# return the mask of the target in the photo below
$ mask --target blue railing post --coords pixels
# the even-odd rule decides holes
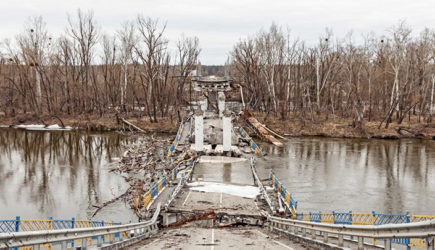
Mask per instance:
[[[349,211],[349,219],[350,217],[349,225],[352,225],[352,211]],[[350,239],[353,240],[353,236],[351,234]]]
[[[73,216],[72,221],[72,229],[76,228],[75,227],[75,219]],[[74,240],[72,240],[71,243],[71,247],[74,247]]]
[[[336,220],[335,211],[332,211],[334,222],[334,224],[336,224]]]
[[[406,238],[406,242],[407,250],[411,250],[411,247],[409,246],[410,244],[410,238],[408,238],[410,237]],[[406,219],[406,223],[410,223],[410,220],[408,215],[411,213],[408,211],[405,213]]]
[[[19,232],[20,226],[20,216],[16,216],[15,231],[15,232]]]
[[[373,225],[376,225],[376,214],[374,209],[372,212],[374,219]]]
[[[19,232],[20,228],[20,216],[16,216],[15,227],[15,232]],[[14,250],[18,250],[18,248],[14,248]]]
[[[102,237],[102,241],[104,244],[105,239],[105,235],[100,236]],[[104,227],[104,220],[102,220],[102,227]]]

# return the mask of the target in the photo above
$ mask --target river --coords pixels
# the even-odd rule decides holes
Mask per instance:
[[[263,150],[268,155],[258,160],[257,167],[261,178],[265,178],[272,169],[298,202],[298,211],[340,211],[400,213],[408,211],[417,214],[435,214],[435,141],[421,140],[365,140],[312,137],[290,138],[282,149],[266,143],[259,143]],[[53,217],[66,219],[73,217],[83,219],[91,217],[95,209],[93,205],[112,199],[125,191],[129,186],[120,175],[109,171],[116,166],[125,145],[136,143],[136,137],[126,137],[116,133],[99,133],[68,131],[31,131],[12,129],[0,129],[0,219],[10,219],[20,216],[24,219]],[[94,219],[116,218],[115,221],[137,221],[136,217],[126,202],[121,200],[103,209]],[[241,169],[224,167],[221,171],[223,178],[237,179]]]
[[[435,141],[410,139],[395,140],[361,139],[342,139],[315,137],[303,137],[299,138],[291,138],[285,143],[285,147],[280,148],[264,143],[259,143],[267,156],[259,160],[257,165],[261,176],[266,176],[271,169],[292,194],[298,202],[298,210],[303,211],[321,212],[339,211],[368,212],[375,211],[379,213],[404,213],[408,211],[415,214],[435,215]]]
[[[127,190],[128,185],[120,175],[109,171],[110,169],[117,166],[118,158],[122,152],[122,145],[133,143],[137,140],[114,133],[94,133],[71,131],[32,131],[13,129],[0,129],[0,219],[12,219],[19,215],[23,219],[43,219],[51,216],[57,219],[69,219],[73,217],[80,219],[90,218],[95,210],[93,205],[100,204],[117,196]],[[137,220],[135,215],[124,201],[118,201],[104,209],[93,218],[97,220],[101,219],[116,218],[115,221],[124,221]]]

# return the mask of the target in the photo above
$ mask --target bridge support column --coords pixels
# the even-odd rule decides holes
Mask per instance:
[[[222,92],[218,92],[218,103],[219,117],[222,117],[223,115],[223,113],[225,109],[225,94]]]
[[[208,107],[208,101],[206,97],[203,97],[202,101],[201,102],[201,109],[204,113],[207,109]]]
[[[223,121],[223,148],[224,154],[226,154],[231,151],[231,143],[232,135],[231,131],[232,131],[231,111],[227,110],[224,112]]]
[[[203,152],[204,145],[203,142],[204,138],[203,125],[203,114],[202,110],[197,110],[195,113],[195,150],[198,152]]]

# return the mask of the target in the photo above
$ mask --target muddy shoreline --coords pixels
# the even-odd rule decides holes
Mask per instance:
[[[419,139],[435,140],[435,122],[429,123],[412,121],[414,122],[404,121],[401,125],[393,121],[387,129],[383,126],[378,128],[380,121],[363,121],[361,127],[357,127],[351,119],[322,120],[318,120],[314,122],[297,118],[291,118],[286,120],[282,120],[274,116],[268,116],[263,113],[256,113],[255,115],[258,120],[280,134],[289,137],[319,136],[333,138],[339,138],[390,139],[413,138]],[[25,115],[18,115],[14,117],[0,117],[0,127],[13,127],[18,125],[39,124],[51,125],[56,124],[60,126],[69,126],[76,130],[95,131],[135,131],[135,129],[123,123],[117,114],[106,114],[102,116],[94,115],[86,115],[70,116],[66,115],[54,116],[39,116],[29,114]],[[178,126],[176,117],[158,117],[158,122],[151,122],[148,117],[139,117],[135,115],[124,116],[124,118],[142,129],[147,133],[163,133],[174,134],[177,132]]]

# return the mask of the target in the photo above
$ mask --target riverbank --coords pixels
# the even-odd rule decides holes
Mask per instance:
[[[411,121],[405,120],[400,124],[394,121],[385,129],[385,123],[378,129],[380,121],[363,121],[360,128],[354,124],[353,119],[319,119],[313,122],[309,119],[291,118],[286,120],[282,120],[275,116],[271,115],[268,116],[264,113],[255,113],[255,117],[261,122],[278,133],[288,136],[317,136],[341,138],[375,138],[388,139],[415,138],[435,140],[435,122],[429,123],[424,122],[418,123],[414,117]],[[94,115],[86,115],[70,116],[66,115],[56,116],[36,116],[31,114],[23,115],[22,114],[14,117],[1,117],[0,126],[7,126],[7,127],[26,124],[43,124],[48,125],[57,124],[61,126],[69,126],[75,129],[91,131],[124,131],[135,130],[122,122],[116,114],[106,114],[102,116]],[[151,122],[148,117],[138,117],[130,115],[124,118],[139,127],[148,133],[176,133],[178,128],[176,117],[159,117],[157,122]]]
[[[310,120],[294,119],[283,120],[260,113],[255,113],[255,117],[261,122],[273,130],[285,136],[295,136],[299,137],[308,136],[319,136],[337,138],[365,138],[390,139],[411,138],[435,140],[435,122],[429,123],[424,122],[418,123],[415,118],[409,122],[408,120],[404,121],[400,124],[394,121],[390,123],[388,128],[385,128],[385,123],[379,128],[380,121],[363,121],[359,127],[355,125],[355,122],[351,119],[326,119],[313,122]]]
[[[20,115],[13,117],[0,117],[0,127],[12,127],[20,125],[26,125],[37,124],[50,125],[57,124],[62,127],[71,127],[74,129],[90,131],[135,131],[135,130],[121,121],[120,117],[115,114],[106,114],[102,116],[96,115],[81,115],[73,116],[69,115],[49,116],[37,116],[30,114],[25,115]],[[148,117],[126,117],[125,119],[139,127],[148,133],[177,133],[178,127],[176,120],[169,117],[158,118],[158,122],[151,122]]]

